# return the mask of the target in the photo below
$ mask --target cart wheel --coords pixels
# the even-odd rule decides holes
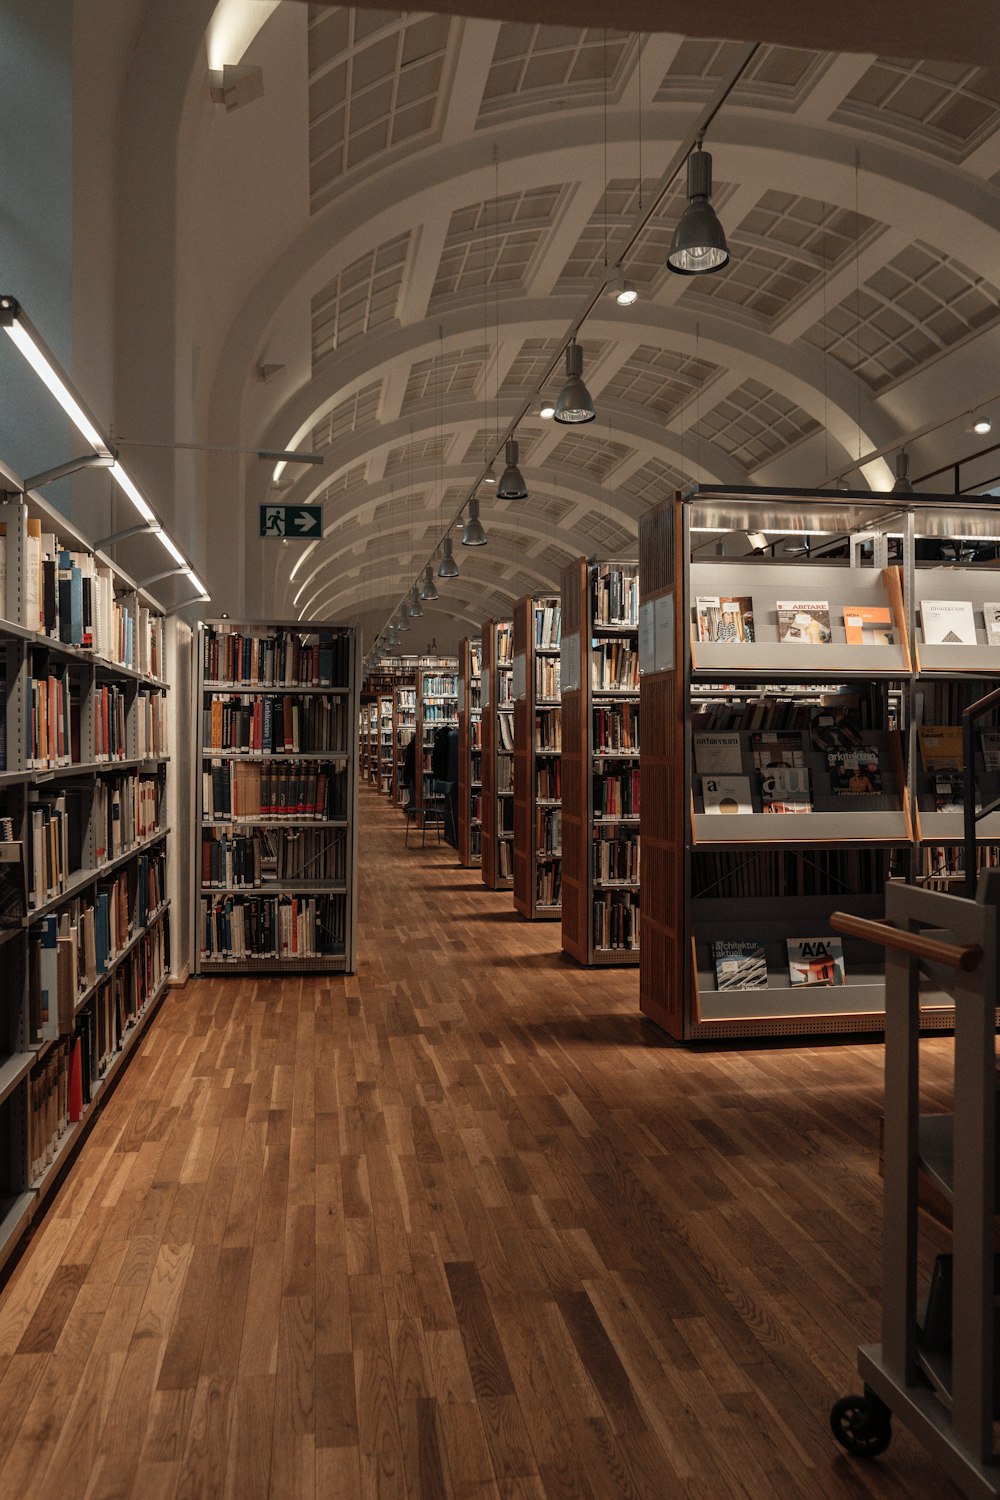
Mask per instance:
[[[874,1458],[886,1450],[892,1438],[891,1412],[872,1391],[863,1395],[850,1395],[836,1402],[830,1412],[830,1425],[836,1440],[854,1456]]]

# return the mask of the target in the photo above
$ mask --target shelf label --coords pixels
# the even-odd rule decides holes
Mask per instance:
[[[644,675],[655,671],[654,601],[648,601],[641,604],[639,609],[638,632],[639,672]]]
[[[260,538],[299,539],[307,540],[321,538],[323,534],[322,506],[296,505],[260,505],[259,534]]]
[[[567,635],[563,635],[561,643],[561,686],[563,692],[579,690],[581,685],[581,639],[578,631]]]

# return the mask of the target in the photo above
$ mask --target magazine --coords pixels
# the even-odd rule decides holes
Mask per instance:
[[[831,937],[787,938],[788,963],[791,986],[841,986],[846,984],[845,968],[841,940]]]
[[[923,638],[924,644],[963,644],[976,646],[977,642],[974,614],[971,602],[967,600],[954,601],[925,599],[920,604]]]
[[[741,736],[736,732],[721,733],[695,733],[694,740],[696,770],[701,775],[722,774],[739,774],[742,770]]]
[[[876,795],[882,792],[882,782],[877,748],[865,746],[859,749],[828,751],[826,756],[831,778],[832,790],[838,794],[856,796]]]
[[[702,787],[705,813],[731,815],[753,813],[750,779],[746,776],[702,776]]]
[[[928,725],[916,727],[922,769],[926,772],[948,769],[962,769],[964,761],[961,727],[956,726],[941,726]]]
[[[792,644],[821,645],[830,643],[832,636],[828,601],[796,601],[778,600],[776,604],[778,617],[778,634],[780,642]]]
[[[988,772],[1000,771],[1000,731],[992,730],[982,730],[981,735],[981,745],[984,762],[984,769]]]
[[[984,622],[988,644],[1000,647],[1000,603],[992,602],[985,602],[983,606],[984,616]]]
[[[812,811],[812,804],[808,769],[801,767],[780,766],[761,770],[761,787],[764,812],[780,814],[789,813],[807,813]]]
[[[713,960],[715,964],[717,989],[721,990],[732,989],[754,989],[767,987],[768,979],[765,951],[761,946],[752,942],[715,941],[712,945]]]
[[[752,738],[754,765],[759,770],[777,766],[800,767],[805,765],[801,737],[798,732],[756,732]]]
[[[894,645],[891,610],[886,606],[860,606],[844,605],[844,621],[846,641],[852,645]]]
[[[961,771],[952,770],[935,772],[933,785],[935,812],[964,813],[964,777]]]
[[[741,644],[754,642],[753,611],[752,597],[747,596],[727,597],[709,596],[698,596],[696,600],[698,639],[704,642]]]

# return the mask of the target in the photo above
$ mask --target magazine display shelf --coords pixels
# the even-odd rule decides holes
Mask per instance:
[[[0,844],[4,884],[0,964],[0,1270],[74,1158],[115,1081],[159,1007],[170,980],[170,900],[167,894],[169,835],[164,616],[160,604],[64,517],[4,468],[0,506],[4,575],[0,591],[0,676],[2,680],[3,761],[0,771],[0,816],[10,820],[14,839]],[[40,893],[38,822],[45,804],[63,829],[62,853],[72,861]],[[39,689],[48,679],[65,684],[63,754],[43,753],[38,731],[55,732]],[[68,621],[70,634],[89,620],[94,639],[92,647],[60,639],[60,624]],[[46,538],[54,538],[57,561],[51,565],[56,592],[45,603]],[[144,787],[150,823],[125,824],[127,798],[137,810]],[[120,798],[119,846],[109,845],[108,808]],[[86,972],[85,946],[94,939],[95,925],[101,928],[95,972]],[[98,614],[99,574],[111,613]],[[111,718],[117,723],[116,741],[109,749],[106,736]],[[72,568],[58,561],[59,548],[74,555]],[[53,604],[60,623],[42,628]],[[58,967],[44,970],[43,947]],[[72,814],[60,811],[60,797],[75,807]],[[147,739],[149,725],[155,725],[155,744]],[[80,1078],[79,1107],[72,1101]]]
[[[457,839],[460,864],[466,869],[480,865],[482,854],[482,769],[481,696],[482,644],[479,639],[462,638],[459,651],[458,705],[458,818]]]
[[[884,964],[880,949],[855,938],[843,938],[843,984],[792,984],[788,941],[834,938],[829,919],[836,908],[877,920],[884,915],[884,888],[890,879],[935,885],[959,878],[962,815],[935,809],[935,776],[922,765],[919,730],[929,725],[959,725],[961,710],[1000,678],[1000,650],[988,646],[982,605],[1000,598],[1000,512],[986,505],[937,496],[812,495],[787,491],[750,493],[703,487],[654,507],[640,522],[643,911],[640,1004],[643,1012],[677,1039],[881,1031],[884,1027]],[[738,732],[739,775],[750,785],[751,804],[725,816],[706,810],[694,736],[705,704],[732,707],[729,733]],[[756,727],[799,735],[810,784],[811,811],[765,813],[753,735]],[[835,766],[810,738],[811,716],[840,708],[860,724],[860,742],[876,751],[880,785],[869,795],[838,793]],[[976,624],[976,643],[923,646],[922,601],[971,600]],[[753,641],[698,641],[698,599],[752,599]],[[719,989],[713,944],[755,944],[764,950],[768,979],[765,988]],[[778,600],[827,604],[829,639],[817,645],[779,639]],[[892,644],[847,644],[844,605],[887,610]],[[925,986],[920,1023],[926,1030],[951,1027],[954,1014],[947,996]],[[977,827],[981,861],[997,863],[1000,814],[990,814]],[[988,771],[977,754],[977,792],[984,803],[1000,794],[1000,771]],[[946,539],[973,538],[977,567],[953,566]]]
[[[526,920],[561,920],[561,899],[545,899],[561,889],[561,835],[554,843],[552,831],[560,826],[561,787],[558,794],[561,754],[561,696],[558,688],[561,604],[558,594],[534,598],[526,596],[517,601],[514,612],[512,689],[514,716],[514,906]]]
[[[486,620],[482,630],[481,724],[482,742],[482,879],[488,889],[510,889],[513,883],[513,712],[511,693],[513,666],[513,623]]]

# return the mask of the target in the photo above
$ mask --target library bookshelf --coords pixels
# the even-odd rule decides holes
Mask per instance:
[[[480,639],[463,638],[460,643],[458,681],[458,813],[457,844],[460,864],[467,869],[479,865],[482,857],[482,712],[481,705],[482,643]]]
[[[954,746],[962,709],[1000,683],[1000,639],[990,643],[987,622],[990,600],[1000,600],[1000,512],[978,497],[975,505],[947,496],[735,491],[701,487],[654,507],[640,522],[643,910],[640,1001],[643,1012],[677,1039],[881,1031],[885,1027],[883,950],[845,938],[839,961],[804,984],[801,953],[836,940],[828,921],[834,909],[879,918],[890,879],[946,888],[963,878],[961,784],[966,771]],[[977,799],[986,806],[1000,795],[1000,735],[994,715],[982,734],[973,766]],[[927,976],[921,990],[923,1028],[951,1027],[955,1012]],[[1000,815],[992,813],[977,826],[979,866],[999,861]],[[936,644],[934,617],[958,605],[958,640]],[[753,987],[744,987],[740,964],[753,970]]]
[[[482,738],[482,880],[489,889],[511,888],[513,884],[513,765],[514,743],[512,687],[513,657],[513,627],[510,621],[486,620],[482,630],[481,726]]]
[[[377,739],[375,751],[376,761],[376,770],[372,779],[380,793],[386,796],[390,795],[393,779],[394,758],[393,747],[393,691],[380,688],[377,698]]]
[[[31,1220],[47,1200],[164,995],[170,976],[170,899],[168,894],[167,679],[165,625],[160,605],[61,515],[33,493],[13,489],[14,477],[6,470],[0,511],[3,576],[0,588],[0,819],[0,1265],[4,1265]]]
[[[393,691],[393,745],[394,767],[391,796],[394,806],[403,807],[406,801],[406,786],[404,778],[404,765],[407,749],[416,732],[416,697],[415,678],[398,682]]]
[[[637,965],[640,954],[639,891],[639,752],[638,567],[635,561],[605,561],[581,558],[565,567],[562,577],[561,681],[562,685],[562,944],[565,951],[584,966]]]
[[[435,740],[440,730],[458,729],[458,658],[420,657],[417,670],[417,775],[422,778],[423,797],[434,794],[436,782],[445,779],[434,776],[433,765]]]
[[[561,601],[557,595],[521,598],[515,606],[513,626],[514,810],[514,906],[528,920],[561,919],[561,756],[562,740],[560,676]]]
[[[362,782],[377,785],[377,758],[378,708],[377,697],[366,697],[362,699],[360,712],[359,757],[359,773]]]
[[[198,694],[198,788],[196,868],[199,873],[195,913],[196,969],[203,974],[291,972],[353,972],[356,893],[357,751],[351,728],[358,720],[358,650],[354,628],[323,623],[209,621],[199,631]]]

